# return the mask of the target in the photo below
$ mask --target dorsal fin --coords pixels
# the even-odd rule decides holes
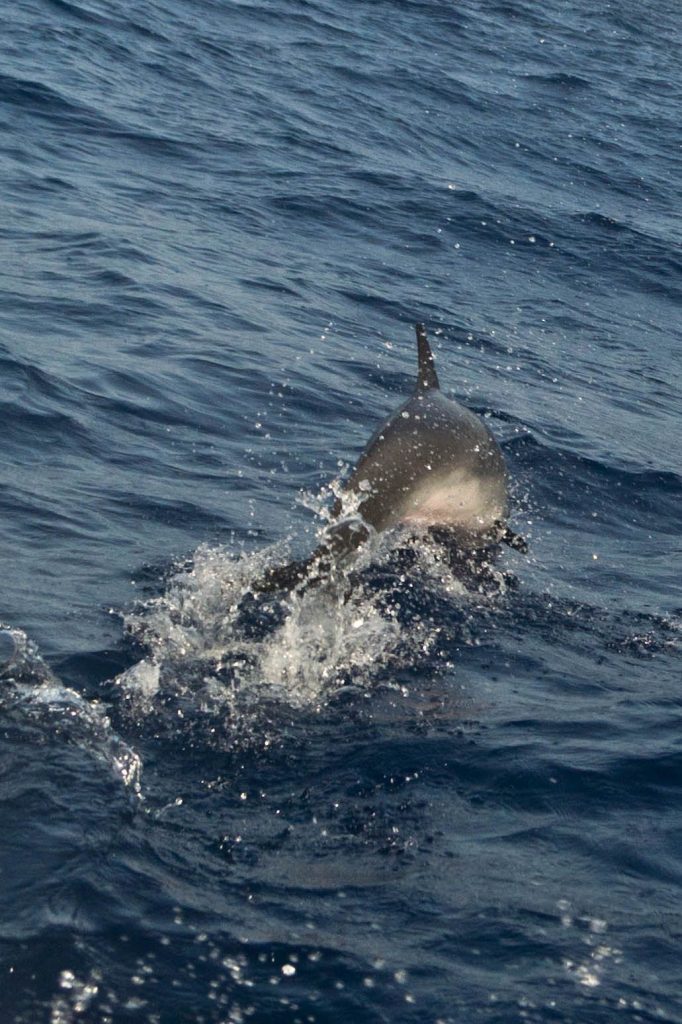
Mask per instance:
[[[434,388],[439,389],[439,383],[435,368],[433,356],[427,337],[425,328],[423,324],[419,323],[416,326],[416,331],[418,347],[418,371],[417,390],[425,390]]]

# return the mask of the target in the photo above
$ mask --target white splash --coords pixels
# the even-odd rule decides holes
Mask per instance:
[[[258,669],[264,685],[280,698],[297,707],[319,703],[338,689],[351,676],[355,682],[369,681],[373,669],[385,666],[396,650],[400,637],[400,630],[394,614],[380,609],[376,602],[359,589],[353,592],[347,600],[340,599],[338,588],[331,584],[315,593],[294,596],[289,603],[289,613],[282,624],[264,644],[260,653]]]
[[[319,711],[342,691],[369,694],[378,682],[390,686],[388,670],[438,655],[442,644],[442,621],[433,621],[429,612],[409,614],[410,604],[421,607],[420,588],[440,600],[460,602],[471,598],[471,590],[455,578],[446,560],[426,538],[408,534],[376,537],[357,552],[351,564],[338,568],[330,579],[286,593],[263,594],[255,584],[272,568],[291,560],[284,544],[255,552],[236,551],[232,548],[199,546],[191,561],[178,567],[162,594],[140,604],[124,618],[126,631],[147,650],[144,658],[114,680],[122,693],[122,705],[138,723],[156,715],[154,728],[191,731],[193,742],[270,744],[279,714],[273,707]],[[314,508],[324,521],[322,510],[339,491],[338,480],[325,495],[314,499]],[[467,626],[457,625],[466,643]]]
[[[237,555],[227,549],[202,546],[196,551],[192,565],[173,576],[164,594],[143,604],[125,618],[126,629],[149,649],[149,656],[118,677],[117,684],[143,709],[170,683],[177,691],[178,681],[194,676],[194,685],[215,703],[221,698],[232,708],[238,694],[241,705],[272,699],[300,709],[325,702],[352,675],[355,682],[369,679],[374,669],[387,663],[397,647],[400,631],[394,614],[381,607],[381,594],[369,594],[360,586],[346,593],[345,578],[281,598],[263,601],[257,614],[271,617],[257,635],[244,624],[244,602],[249,599],[251,583],[264,575],[268,566],[284,560],[282,548]],[[201,679],[186,670],[202,666]]]

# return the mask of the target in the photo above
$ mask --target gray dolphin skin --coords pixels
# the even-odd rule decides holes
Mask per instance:
[[[525,541],[505,526],[508,504],[507,473],[503,455],[492,433],[478,416],[441,392],[432,354],[424,326],[417,323],[418,373],[414,394],[381,425],[369,441],[332,511],[332,522],[319,545],[309,558],[270,570],[253,589],[263,591],[282,589],[329,574],[332,565],[342,563],[373,534],[401,526],[431,529],[433,537],[463,558],[505,543],[521,551],[528,550]]]

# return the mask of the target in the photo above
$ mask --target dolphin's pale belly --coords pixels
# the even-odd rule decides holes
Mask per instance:
[[[445,526],[473,535],[484,533],[491,529],[495,523],[503,518],[506,510],[506,490],[503,480],[492,476],[482,476],[471,472],[469,468],[458,468],[443,476],[437,475],[420,483],[407,495],[400,512],[400,521],[405,524],[425,526]]]

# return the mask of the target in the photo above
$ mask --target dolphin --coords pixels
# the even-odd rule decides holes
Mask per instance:
[[[331,522],[317,548],[308,558],[270,569],[252,588],[259,592],[287,589],[305,581],[315,582],[329,574],[334,565],[342,564],[373,535],[400,526],[429,529],[432,537],[446,548],[451,559],[474,560],[503,542],[520,551],[527,551],[526,541],[507,526],[508,500],[507,470],[501,449],[486,424],[472,411],[442,393],[424,324],[417,323],[418,371],[414,393],[372,435],[332,509]]]

